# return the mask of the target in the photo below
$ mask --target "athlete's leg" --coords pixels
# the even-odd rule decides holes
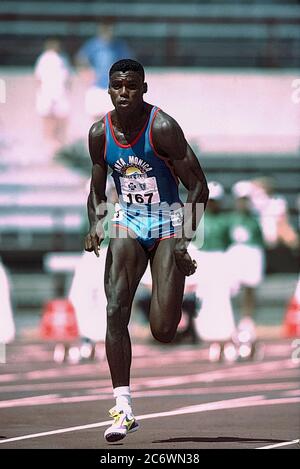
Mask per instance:
[[[111,239],[107,254],[105,273],[105,289],[107,300],[107,322],[106,345],[106,352],[112,380],[113,387],[129,386],[131,359],[131,344],[128,329],[132,303],[137,287],[146,268],[148,260],[146,253],[138,241],[129,237],[124,239]]]
[[[182,310],[182,302],[184,290],[185,278],[184,274],[178,269],[173,252],[175,244],[177,240],[173,237],[159,242],[152,255],[151,259],[152,281],[152,296],[150,310],[150,325],[153,336],[158,340],[162,342],[170,342],[174,337],[181,318]]]

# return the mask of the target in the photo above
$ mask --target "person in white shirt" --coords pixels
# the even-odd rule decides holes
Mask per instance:
[[[44,52],[38,57],[34,69],[34,75],[38,83],[38,87],[36,95],[36,110],[43,121],[43,136],[46,141],[58,147],[65,143],[67,122],[70,108],[69,93],[71,74],[70,67],[67,58],[62,54],[59,41],[51,39],[46,41],[44,48]]]
[[[299,237],[297,233],[294,229],[289,220],[287,203],[285,198],[280,195],[274,194],[274,182],[271,178],[263,177],[252,181],[251,201],[254,212],[258,215],[265,243],[267,247],[272,248],[276,247],[280,242],[292,249],[299,247]]]

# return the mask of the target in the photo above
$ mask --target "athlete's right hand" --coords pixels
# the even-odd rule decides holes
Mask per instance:
[[[186,247],[185,242],[180,240],[177,244],[174,250],[174,254],[176,263],[178,268],[185,276],[189,276],[195,273],[196,269],[197,269],[197,265],[196,261],[192,259],[188,252]]]
[[[100,239],[97,233],[95,228],[91,228],[89,233],[86,235],[85,240],[85,250],[90,252],[94,251],[95,254],[98,258],[99,256],[99,251],[100,245],[103,239]]]

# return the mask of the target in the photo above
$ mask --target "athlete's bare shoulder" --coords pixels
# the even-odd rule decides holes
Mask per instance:
[[[89,137],[94,138],[104,138],[105,134],[105,125],[104,116],[102,119],[94,123],[93,124],[90,129],[89,132]]]
[[[91,127],[89,131],[88,141],[89,145],[89,150],[91,158],[94,164],[98,163],[103,160],[105,144],[105,121],[103,117],[102,119],[94,123]]]
[[[165,133],[167,134],[177,128],[180,128],[178,124],[175,119],[165,112],[160,109],[157,111],[152,127],[152,131],[155,133]]]
[[[152,136],[153,144],[156,150],[163,156],[172,158],[179,159],[183,158],[186,148],[186,141],[183,132],[181,128],[175,119],[163,111],[159,110],[156,115],[152,125]]]

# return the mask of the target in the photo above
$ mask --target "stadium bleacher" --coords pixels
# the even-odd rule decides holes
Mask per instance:
[[[94,34],[97,24],[104,20],[116,21],[116,35],[127,40],[143,64],[151,66],[177,66],[228,67],[287,67],[294,68],[299,67],[300,59],[300,7],[299,2],[293,1],[243,2],[208,2],[190,1],[182,3],[177,0],[159,2],[124,0],[119,2],[73,1],[60,2],[38,1],[24,2],[20,1],[4,1],[0,3],[0,52],[2,65],[31,65],[40,51],[42,40],[52,35],[61,38],[67,53],[72,57],[83,41]]]

